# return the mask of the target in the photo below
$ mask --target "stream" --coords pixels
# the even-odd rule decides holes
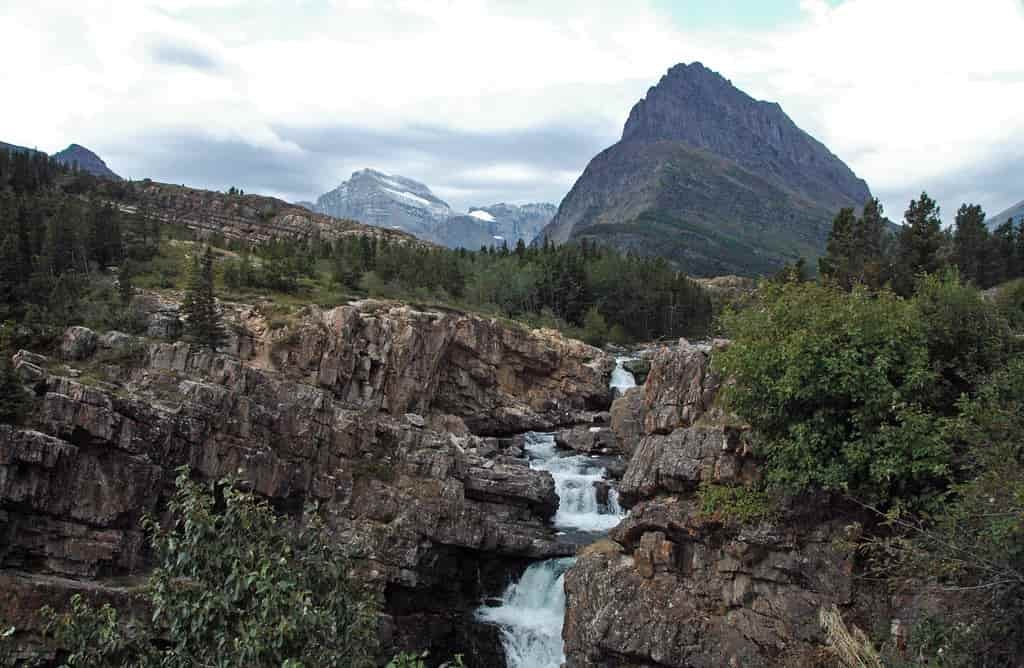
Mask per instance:
[[[559,668],[564,660],[562,633],[565,609],[564,574],[576,559],[569,557],[541,561],[530,565],[519,579],[507,587],[498,606],[480,608],[477,613],[479,619],[497,624],[500,628],[508,668]],[[580,545],[590,544],[620,522],[624,514],[618,504],[615,489],[609,490],[606,502],[602,503],[596,484],[605,479],[607,458],[573,453],[557,448],[553,433],[528,432],[525,447],[533,469],[548,471],[554,479],[559,506],[552,521],[561,539]],[[619,357],[609,386],[621,392],[636,385],[632,374],[622,366],[629,358]]]

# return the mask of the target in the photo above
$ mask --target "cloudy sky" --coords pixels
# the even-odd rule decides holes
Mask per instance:
[[[779,102],[796,123],[820,139],[864,178],[896,219],[910,198],[925,188],[941,202],[947,220],[961,201],[978,201],[992,214],[1024,197],[1024,0],[657,0],[554,2],[547,0],[92,0],[3,0],[0,16],[6,58],[0,59],[0,77],[9,96],[0,115],[0,140],[55,151],[74,141],[94,149],[120,174],[225,190],[229,185],[291,199],[309,199],[335,186],[357,168],[372,167],[422,180],[457,209],[496,202],[559,201],[594,154],[617,140],[629,109],[672,64],[700,60],[755,97]]]

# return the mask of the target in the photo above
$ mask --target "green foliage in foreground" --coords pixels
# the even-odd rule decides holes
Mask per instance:
[[[183,466],[176,481],[176,491],[167,508],[176,520],[165,529],[151,519],[145,520],[158,566],[141,595],[151,617],[143,624],[132,624],[107,604],[97,609],[76,598],[70,611],[59,613],[44,608],[48,635],[68,651],[63,666],[257,667],[372,666],[376,640],[376,609],[371,598],[348,579],[349,565],[329,546],[325,528],[316,512],[308,512],[298,530],[276,515],[267,502],[227,481],[208,486],[192,481]]]
[[[794,492],[815,488],[843,491],[873,503],[924,498],[942,489],[957,471],[952,442],[943,434],[962,394],[971,394],[980,382],[1006,362],[1012,338],[997,310],[952,273],[943,278],[923,278],[914,299],[902,299],[887,291],[873,293],[861,288],[848,293],[832,287],[806,283],[765,285],[761,304],[723,317],[734,344],[715,357],[720,370],[737,381],[726,388],[724,397],[731,409],[750,423],[759,435],[759,450],[767,465],[767,482]]]

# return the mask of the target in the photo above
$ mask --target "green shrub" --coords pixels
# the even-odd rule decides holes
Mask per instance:
[[[777,515],[778,511],[772,499],[765,490],[741,485],[731,485],[702,482],[698,490],[697,496],[702,515],[718,518],[726,523],[737,523],[741,524],[771,519]]]
[[[995,303],[998,309],[1007,320],[1014,331],[1019,332],[1024,331],[1024,279],[1018,279],[1005,284],[996,290]]]
[[[759,435],[757,450],[766,462],[767,483],[796,492],[811,488],[845,491],[875,501],[915,495],[932,483],[946,480],[950,450],[940,437],[935,418],[920,406],[920,399],[936,380],[927,351],[927,334],[912,303],[885,292],[876,295],[860,290],[849,293],[811,283],[765,285],[760,305],[724,315],[723,321],[734,343],[714,357],[719,371],[735,380],[724,388],[723,400],[728,407],[750,423]]]
[[[76,598],[70,610],[60,613],[45,608],[46,631],[67,653],[67,666],[142,666],[182,668],[205,664],[227,667],[313,666],[372,667],[376,641],[376,605],[348,580],[349,564],[337,554],[318,515],[312,508],[297,531],[274,513],[268,503],[230,481],[205,486],[189,479],[187,467],[179,468],[175,493],[167,507],[174,521],[164,528],[148,517],[145,524],[158,565],[142,594],[152,615],[145,626],[122,625],[118,612],[108,605],[97,609]]]

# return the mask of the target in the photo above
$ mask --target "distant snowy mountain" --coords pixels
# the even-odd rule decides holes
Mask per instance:
[[[453,216],[435,231],[434,240],[449,247],[463,247],[476,250],[483,245],[499,246],[503,244],[513,247],[521,240],[529,244],[557,212],[557,207],[551,203],[518,205],[501,203],[484,207],[472,207],[467,215]]]
[[[401,229],[433,242],[450,247],[476,249],[483,245],[500,245],[504,243],[513,248],[520,239],[529,244],[557,212],[557,206],[548,203],[519,205],[501,203],[483,207],[471,207],[468,213],[455,213],[448,204],[434,195],[427,185],[406,177],[386,174],[372,169],[364,169],[353,173],[351,177],[333,190],[320,196],[316,202],[296,202],[314,211],[340,218],[345,218],[380,227]]]
[[[1024,224],[1024,200],[1015,205],[993,216],[987,218],[988,226],[993,230],[1012,219],[1015,225]]]
[[[314,211],[340,218],[346,218],[381,227],[401,229],[428,239],[438,226],[454,214],[449,205],[434,195],[426,185],[401,176],[394,176],[370,169],[363,169],[352,174],[349,180],[342,183],[335,189],[319,197],[314,205]]]

